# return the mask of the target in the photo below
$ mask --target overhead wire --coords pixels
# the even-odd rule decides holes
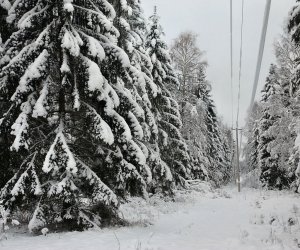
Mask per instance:
[[[263,24],[261,35],[259,51],[258,56],[256,69],[254,82],[253,85],[252,94],[251,99],[249,112],[251,112],[253,108],[255,98],[258,85],[259,78],[261,70],[262,61],[264,52],[266,37],[269,19],[270,12],[271,6],[271,0],[267,0],[265,10]]]
[[[238,129],[239,124],[240,106],[241,88],[241,83],[242,71],[243,47],[243,37],[244,19],[244,0],[242,0],[242,15],[241,28],[240,33],[241,31],[240,42],[240,50],[239,67],[239,76],[238,93],[238,97],[237,110],[236,125]]]
[[[242,0],[242,16],[240,33],[240,44],[239,67],[238,90],[237,110],[236,123],[237,149],[237,170],[238,181],[237,179],[238,187],[239,192],[240,190],[240,179],[239,171],[240,173],[239,162],[239,150],[242,144],[242,130],[239,127],[240,105],[241,93],[241,87],[243,54],[243,40],[244,18],[244,7],[246,1]],[[271,0],[266,0],[266,6],[264,16],[264,20],[262,30],[259,50],[255,76],[251,98],[250,111],[251,113],[253,106],[255,97],[259,78],[264,50],[267,31],[270,12],[271,6]],[[231,95],[233,92],[233,47],[232,24],[232,0],[230,0],[230,27],[231,39],[230,43],[231,63]],[[238,130],[241,130],[241,135],[240,146],[238,143]],[[232,126],[233,124],[233,96],[232,98]]]
[[[230,0],[230,51],[231,69],[231,124],[233,129],[234,110],[233,101],[233,0]]]

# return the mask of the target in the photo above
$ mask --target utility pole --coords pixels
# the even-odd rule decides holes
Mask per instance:
[[[240,156],[239,149],[239,131],[242,131],[242,129],[239,129],[238,126],[234,129],[235,128],[231,129],[236,131],[236,161],[237,167],[235,173],[235,177],[234,175],[238,188],[238,192],[241,192],[241,188],[240,171],[240,164],[239,160]]]

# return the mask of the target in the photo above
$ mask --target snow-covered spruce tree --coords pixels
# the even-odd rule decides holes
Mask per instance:
[[[206,138],[207,143],[206,154],[209,161],[209,166],[207,170],[210,179],[218,186],[219,186],[229,181],[230,169],[230,158],[231,153],[230,142],[227,140],[225,140],[224,133],[221,133],[218,118],[215,110],[215,106],[210,94],[210,84],[200,84],[198,90],[198,97],[201,101],[201,105],[203,106],[206,128]]]
[[[3,42],[1,34],[3,32],[0,32],[0,54],[3,50]],[[1,14],[1,10],[0,12]],[[1,27],[1,26],[0,25],[0,27]]]
[[[180,110],[183,124],[181,131],[189,147],[191,158],[194,162],[192,171],[194,178],[202,178],[205,171],[212,166],[217,167],[225,175],[230,162],[226,159],[226,168],[223,163],[224,159],[230,157],[229,147],[226,134],[223,130],[224,126],[219,122],[216,116],[214,120],[210,119],[212,113],[208,112],[209,103],[213,104],[211,98],[207,98],[208,92],[201,93],[209,84],[206,78],[205,70],[207,66],[207,62],[203,60],[203,52],[197,47],[197,36],[190,32],[184,32],[176,38],[171,49],[171,56],[174,61],[175,68],[181,77],[179,78],[180,84],[179,88],[172,88],[171,92],[181,106]],[[219,155],[214,154],[215,159],[212,158],[208,148],[212,148],[215,146]],[[218,162],[221,164],[209,164],[209,157],[214,162]],[[217,143],[213,146],[209,146],[212,139]],[[215,128],[215,132],[211,133],[210,128]],[[212,126],[206,126],[210,124],[209,119],[214,125]],[[207,102],[203,102],[204,98]]]
[[[247,119],[247,121],[244,130],[244,134],[247,139],[247,143],[244,147],[243,152],[245,159],[247,170],[246,168],[246,173],[250,172],[253,170],[258,168],[258,155],[259,133],[259,126],[258,128],[259,121],[261,117],[261,104],[257,102],[255,102],[252,110]]]
[[[151,192],[155,192],[159,190],[171,192],[173,187],[174,179],[169,167],[162,159],[160,154],[157,122],[152,111],[153,102],[157,96],[158,88],[156,84],[154,83],[152,73],[153,66],[149,55],[145,47],[147,30],[147,21],[142,10],[140,0],[128,0],[128,3],[132,10],[132,14],[128,20],[132,30],[131,35],[135,40],[134,48],[136,53],[129,53],[132,57],[133,63],[142,73],[144,77],[146,85],[146,91],[148,95],[148,99],[144,97],[145,112],[146,118],[146,122],[149,127],[150,133],[147,132],[149,140],[146,144],[148,148],[148,156],[147,161],[152,171],[152,176],[153,178],[150,186]],[[148,130],[146,126],[146,131]],[[140,68],[137,66],[140,65]]]
[[[197,100],[194,106],[192,103],[187,102],[183,110],[185,119],[183,125],[182,129],[181,129],[183,137],[188,145],[190,155],[192,162],[192,167],[191,171],[192,175],[192,179],[208,180],[208,175],[207,170],[209,167],[209,160],[206,154],[207,145],[207,129],[206,127],[203,106],[201,105],[201,101]]]
[[[299,143],[300,131],[299,126],[300,122],[299,118],[300,112],[300,71],[299,67],[300,63],[300,56],[299,52],[300,36],[299,22],[300,13],[299,9],[300,3],[298,0],[296,5],[295,5],[290,13],[288,26],[288,30],[291,38],[292,43],[291,48],[295,48],[293,50],[294,53],[289,53],[293,55],[292,68],[292,75],[290,83],[290,93],[293,101],[292,108],[292,112],[294,117],[294,128],[296,135],[295,144],[291,154],[289,162],[290,164],[289,175],[292,181],[291,188],[300,194],[300,166],[299,162],[300,156],[300,150]]]
[[[147,149],[143,142],[145,137],[143,129],[146,124],[145,119],[145,111],[141,105],[145,101],[141,98],[147,99],[147,95],[144,96],[140,94],[145,87],[144,79],[137,69],[133,66],[126,50],[119,54],[119,58],[112,58],[106,61],[107,63],[103,69],[104,75],[108,80],[119,98],[119,104],[116,110],[124,119],[132,133],[128,138],[115,140],[116,149],[109,153],[110,163],[108,169],[102,167],[100,172],[96,173],[100,175],[106,175],[107,180],[114,180],[117,173],[117,180],[115,187],[120,195],[124,196],[128,193],[135,195],[147,196],[147,185],[151,180],[151,171],[146,163],[147,153]],[[130,11],[126,2],[122,1],[122,7],[120,1],[116,2],[111,1],[114,5],[109,5],[113,10],[113,23],[117,29],[118,36],[114,44],[124,49],[125,49],[124,35],[130,28],[127,24],[126,19],[121,17],[123,15],[127,16]],[[116,50],[116,48],[104,45],[104,50]],[[121,139],[124,131],[117,129]],[[120,164],[115,164],[117,159],[121,160]],[[115,62],[121,59],[123,64]],[[118,167],[121,163],[121,169]],[[105,151],[103,156],[107,154]]]
[[[178,104],[172,97],[168,89],[175,88],[179,84],[171,64],[171,60],[167,48],[167,46],[162,37],[163,35],[162,27],[159,23],[159,18],[156,12],[151,17],[146,42],[146,47],[151,59],[153,65],[152,74],[154,82],[158,88],[158,92],[157,97],[152,100],[153,110],[158,124],[159,146],[162,158],[169,166],[177,184],[185,185],[185,180],[190,178],[191,172],[190,159],[185,141],[182,137],[180,130],[182,124],[180,116]]]
[[[0,188],[2,188],[5,184],[13,175],[13,159],[16,157],[13,157],[9,150],[10,146],[9,140],[10,140],[8,133],[4,129],[0,135]],[[3,47],[5,42],[8,38],[11,33],[12,33],[12,29],[10,29],[9,24],[5,21],[8,13],[8,9],[12,6],[8,0],[1,0],[0,3],[0,58],[2,58]],[[7,109],[9,105],[4,98],[0,98],[0,117]]]
[[[294,56],[292,62],[291,67],[292,65],[292,75],[293,73],[290,89],[291,95],[295,97],[299,98],[300,74],[299,63],[300,65],[300,56],[297,52],[299,51],[298,48],[300,41],[300,33],[299,22],[300,12],[299,10],[300,2],[297,0],[297,4],[294,6],[289,15],[288,31],[290,36],[290,38],[293,43],[291,46],[295,48],[295,53],[293,53]]]
[[[289,167],[289,172],[290,182],[291,180],[290,188],[294,191],[298,193],[300,193],[300,135],[299,137],[300,132],[298,132],[298,135],[295,141],[295,145],[292,151],[290,156],[289,163],[290,169]]]
[[[8,212],[12,213],[17,209],[25,210],[33,214],[28,227],[33,231],[46,226],[68,225],[67,229],[97,226],[110,215],[114,215],[118,204],[117,194],[123,195],[129,192],[133,194],[145,194],[146,187],[145,178],[145,157],[142,151],[132,138],[135,131],[122,114],[128,115],[132,110],[130,122],[138,124],[134,114],[139,110],[119,76],[121,72],[125,74],[131,66],[127,54],[116,45],[119,33],[113,25],[115,14],[113,7],[105,0],[89,2],[78,0],[72,2],[67,0],[63,2],[39,0],[21,0],[10,9],[8,19],[17,25],[17,31],[13,33],[4,46],[4,54],[0,62],[0,96],[8,102],[9,106],[1,118],[1,130],[11,134],[14,139],[11,145],[11,151],[18,153],[19,169],[15,175],[1,191],[0,199]]]
[[[144,17],[139,1],[135,0],[120,1],[118,0],[110,0],[116,11],[116,17],[114,22],[120,33],[118,44],[129,56],[131,66],[123,79],[125,85],[131,93],[133,98],[143,111],[143,117],[139,117],[139,121],[141,125],[139,136],[134,138],[138,145],[141,147],[146,158],[146,164],[150,167],[152,174],[152,180],[149,186],[151,192],[164,191],[171,191],[170,189],[173,179],[169,168],[166,163],[162,161],[158,146],[158,130],[155,118],[152,112],[152,105],[150,99],[153,100],[157,95],[157,87],[152,78],[151,72],[153,67],[149,56],[145,49],[145,42],[146,20]],[[137,129],[135,125],[133,129]]]
[[[294,122],[295,118],[298,119],[299,113],[297,115],[297,106],[290,94],[295,91],[293,84],[290,84],[295,65],[294,60],[299,52],[295,45],[291,42],[290,35],[285,32],[275,43],[275,53],[277,62],[276,66],[271,66],[271,75],[268,81],[275,82],[272,86],[274,90],[266,102],[264,100],[260,103],[254,106],[252,113],[248,119],[246,129],[247,131],[248,143],[245,148],[246,161],[250,171],[256,168],[258,168],[258,148],[262,135],[260,135],[259,121],[261,117],[261,110],[263,105],[264,111],[268,110],[272,117],[272,119],[268,126],[266,126],[267,131],[263,131],[264,135],[263,136],[268,138],[266,149],[273,160],[267,168],[271,165],[283,172],[284,177],[289,184],[295,177],[295,168],[297,164],[293,164],[292,156],[290,160],[289,160],[293,147],[293,143],[295,140]],[[264,120],[264,124],[268,124],[268,120]],[[267,160],[264,164],[268,164]],[[288,178],[284,175],[288,174]],[[260,171],[254,171],[257,173]]]
[[[230,152],[229,143],[225,137],[224,133],[221,130],[219,121],[215,110],[215,106],[213,102],[210,102],[208,108],[209,115],[208,116],[208,129],[209,127],[208,134],[209,142],[212,144],[209,151],[211,159],[212,166],[211,171],[212,180],[214,180],[217,186],[220,186],[227,183],[230,179]]]
[[[299,50],[292,40],[290,35],[286,30],[279,40],[275,44],[275,52],[277,63],[278,80],[280,85],[280,118],[277,124],[276,132],[277,136],[274,145],[275,150],[277,151],[280,157],[279,161],[282,168],[287,168],[287,171],[289,179],[289,185],[293,190],[297,190],[297,184],[296,171],[298,166],[297,161],[293,161],[294,157],[293,156],[297,147],[296,141],[298,132],[298,123],[300,111],[299,106],[299,102],[295,96],[295,85],[293,85],[293,77],[295,66],[296,66],[295,59],[300,57]],[[288,161],[288,168],[286,166]]]
[[[0,3],[0,47],[1,47],[2,42],[3,43],[7,40],[11,33],[12,27],[9,27],[9,25],[6,20],[7,15],[9,10],[11,6],[11,4],[9,0],[1,0]],[[1,48],[0,49],[0,53],[1,52]]]
[[[203,84],[199,84],[197,90],[197,96],[199,100],[199,104],[201,108],[203,116],[205,128],[204,133],[205,131],[204,137],[205,135],[206,141],[205,154],[208,160],[207,171],[208,171],[208,175],[210,180],[215,181],[216,174],[215,165],[215,159],[213,153],[212,155],[212,151],[215,145],[212,145],[213,139],[213,135],[212,131],[215,126],[213,125],[213,121],[211,117],[211,112],[209,112],[209,105],[211,102],[209,91],[210,84],[209,86],[208,82]]]
[[[278,81],[277,67],[271,64],[269,76],[267,77],[265,85],[263,90],[262,105],[262,116],[259,122],[259,143],[258,147],[259,151],[258,156],[258,160],[259,166],[261,170],[261,179],[263,186],[272,189],[282,189],[288,187],[288,179],[286,166],[280,163],[281,155],[280,149],[276,148],[278,147],[277,138],[278,134],[279,122],[281,117],[282,107],[280,99],[281,99],[280,95],[282,90],[279,82]]]
[[[218,158],[219,166],[221,169],[222,177],[221,181],[221,185],[227,184],[230,180],[232,171],[231,160],[233,157],[233,140],[232,133],[231,129],[226,126],[219,120],[221,118],[218,118],[217,124],[218,138],[218,150]]]
[[[291,43],[290,35],[285,32],[275,44],[275,53],[277,61],[276,66],[271,66],[271,75],[268,81],[274,82],[273,86],[274,90],[267,102],[268,103],[262,102],[264,107],[271,115],[273,120],[270,125],[265,134],[271,137],[271,139],[267,144],[267,149],[270,155],[270,159],[273,159],[269,166],[265,166],[268,168],[273,164],[274,168],[278,168],[283,175],[283,178],[287,182],[286,186],[295,179],[295,172],[297,164],[294,164],[291,155],[293,148],[293,143],[296,138],[294,126],[294,120],[298,119],[299,113],[297,115],[297,105],[291,95],[294,90],[293,84],[290,85],[295,65],[294,60],[297,56],[298,52],[296,47]],[[255,167],[256,163],[255,157],[257,157],[257,144],[261,136],[259,132],[260,128],[253,128],[252,132],[248,137],[251,143],[252,149],[250,148],[250,164]],[[278,187],[270,187],[274,189]]]
[[[199,96],[199,85],[203,84],[207,84],[206,76],[205,72],[207,64],[203,59],[203,53],[197,46],[197,36],[190,32],[184,32],[176,38],[171,48],[170,53],[174,66],[180,77],[178,78],[180,85],[170,88],[170,91],[174,99],[178,102],[180,109],[179,109],[182,121],[182,125],[181,132],[185,141],[188,146],[190,156],[192,164],[192,169],[191,170],[193,179],[208,179],[207,172],[209,161],[206,153],[207,143],[207,129],[205,121],[205,112],[203,108],[202,102]]]
[[[208,179],[208,170],[210,167],[210,162],[208,154],[208,128],[206,122],[206,115],[207,111],[206,106],[203,101],[201,92],[205,87],[208,83],[206,79],[205,71],[205,67],[201,64],[204,67],[200,67],[197,76],[197,83],[189,82],[186,83],[190,86],[184,91],[188,97],[185,102],[184,106],[181,110],[183,113],[183,122],[182,120],[183,125],[181,130],[184,138],[189,148],[190,156],[193,162],[192,167],[192,179]],[[181,89],[172,89],[172,92],[178,101],[182,100],[181,95]],[[180,82],[184,80],[180,78]]]
[[[249,156],[249,160],[247,161],[248,165],[250,171],[255,169],[258,168],[258,155],[259,137],[259,130],[258,123],[257,120],[254,124],[253,128],[251,132],[251,141],[250,139],[248,143],[249,145],[249,151],[250,149]]]

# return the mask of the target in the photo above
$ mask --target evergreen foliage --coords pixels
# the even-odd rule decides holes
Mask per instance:
[[[263,105],[262,116],[259,123],[259,130],[260,138],[258,147],[259,151],[258,155],[259,161],[259,166],[261,170],[261,178],[263,185],[269,188],[276,188],[281,189],[288,186],[288,180],[286,170],[281,166],[280,162],[280,153],[276,149],[276,144],[277,135],[276,131],[277,125],[281,117],[280,112],[281,112],[280,101],[280,93],[281,89],[280,84],[278,81],[277,69],[275,65],[272,65],[263,91],[263,95],[262,99]]]
[[[161,26],[159,23],[159,18],[155,12],[150,18],[150,25],[146,42],[146,47],[153,65],[152,74],[154,83],[157,85],[158,89],[157,97],[153,101],[153,111],[158,122],[159,147],[163,161],[169,165],[176,182],[184,186],[185,184],[185,179],[189,179],[191,175],[191,171],[190,158],[188,152],[187,146],[181,135],[180,129],[182,126],[182,122],[180,116],[178,103],[173,99],[169,90],[179,85],[179,83],[173,68],[172,69],[171,61],[166,43],[162,39],[163,31]]]
[[[203,58],[204,52],[200,50],[197,44],[197,35],[191,32],[183,32],[175,40],[171,50],[171,56],[174,61],[174,65],[179,75],[179,86],[170,89],[174,97],[180,104],[180,112],[183,124],[181,131],[188,146],[190,157],[192,160],[192,178],[201,179],[210,179],[218,186],[228,182],[230,180],[232,151],[232,132],[223,125],[216,113],[215,106],[210,93],[211,89],[211,85],[206,78],[206,72],[207,63]]]
[[[300,61],[299,44],[300,40],[299,25],[300,19],[299,21],[300,13],[299,8],[300,4],[298,0],[297,3],[290,13],[289,21],[288,25],[288,29],[292,43],[290,43],[289,50],[293,52],[289,54],[293,56],[290,66],[292,69],[288,72],[291,76],[290,87],[290,94],[293,99],[292,100],[291,110],[294,118],[293,122],[295,143],[292,149],[291,155],[289,161],[289,175],[291,179],[291,188],[296,192],[300,193],[300,175],[299,152],[299,136],[300,132],[299,128],[300,102],[299,90],[300,82],[300,74],[299,67]]]
[[[106,210],[114,211],[118,206],[117,194],[124,196],[127,192],[146,196],[146,181],[152,176],[145,162],[145,155],[133,138],[140,130],[137,116],[142,119],[144,114],[126,87],[123,79],[130,78],[126,74],[131,68],[129,57],[116,43],[120,32],[112,25],[116,14],[112,6],[106,1],[98,1],[94,3],[79,0],[74,2],[66,1],[62,3],[39,0],[28,3],[25,9],[16,4],[11,7],[7,19],[18,27],[6,43],[1,61],[1,94],[9,105],[1,120],[1,129],[14,136],[10,149],[20,154],[20,169],[1,191],[1,200],[8,211],[24,206],[22,200],[31,199],[29,210],[34,214],[29,224],[30,230],[35,230],[46,225],[67,223],[76,224],[80,227],[100,226],[101,214]]]
[[[247,173],[253,171],[253,170],[258,168],[258,155],[259,137],[260,139],[259,130],[259,121],[261,117],[261,104],[256,102],[255,102],[251,113],[247,120],[247,122],[245,128],[245,135],[247,138],[247,143],[244,147],[244,153],[246,160],[245,158],[247,168],[245,172]]]
[[[298,150],[297,141],[299,114],[299,100],[298,96],[299,82],[298,61],[299,57],[298,42],[298,36],[296,24],[298,23],[297,16],[298,11],[295,7],[292,12],[288,28],[290,33],[285,32],[279,40],[275,44],[276,65],[271,65],[269,74],[264,87],[262,101],[258,104],[259,110],[252,113],[253,118],[250,118],[247,126],[252,129],[248,133],[248,144],[246,148],[246,158],[251,166],[249,170],[259,167],[261,174],[260,178],[264,186],[270,189],[277,189],[290,188],[294,190],[298,190],[298,180],[297,176],[298,160]]]
[[[227,135],[219,123],[210,96],[206,101],[196,92],[197,114],[184,124],[191,124],[202,118],[202,123],[194,127],[192,133],[200,129],[202,134],[192,140],[183,138],[182,133],[188,138],[188,132],[183,127],[178,105],[171,93],[179,85],[156,12],[151,18],[149,30],[139,0],[65,0],[61,2],[44,0],[0,0],[0,33],[3,39],[0,43],[0,162],[0,201],[6,215],[12,217],[20,210],[31,215],[28,227],[31,232],[37,232],[44,228],[67,230],[94,228],[121,221],[118,211],[119,204],[131,196],[140,196],[147,198],[149,194],[160,192],[164,195],[172,195],[174,188],[186,186],[186,180],[195,179],[214,180],[213,171],[218,168],[222,179],[226,179],[225,167],[229,153]],[[215,168],[207,171],[214,155]]]
[[[208,174],[210,179],[218,186],[228,182],[230,179],[231,168],[230,164],[232,149],[231,145],[232,143],[232,138],[228,138],[225,134],[225,130],[220,123],[216,113],[215,106],[210,93],[211,88],[209,84],[199,84],[197,90],[197,96],[201,102],[204,113],[205,129],[206,138],[207,144],[206,151],[206,155],[209,161],[209,165],[207,167]],[[229,134],[231,135],[231,131]]]

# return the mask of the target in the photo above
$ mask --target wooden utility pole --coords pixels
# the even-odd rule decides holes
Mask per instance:
[[[240,166],[239,157],[240,159],[239,152],[239,131],[243,130],[241,129],[239,129],[238,126],[234,129],[236,132],[236,161],[237,167],[235,173],[235,178],[238,188],[238,192],[241,192],[241,188],[240,173]]]
[[[236,174],[237,172],[237,178],[238,192],[242,191],[241,190],[240,183],[240,173],[239,158],[239,141],[238,136],[239,138],[238,132],[238,128],[236,128],[236,142],[237,148],[236,146],[237,162],[237,169]]]

